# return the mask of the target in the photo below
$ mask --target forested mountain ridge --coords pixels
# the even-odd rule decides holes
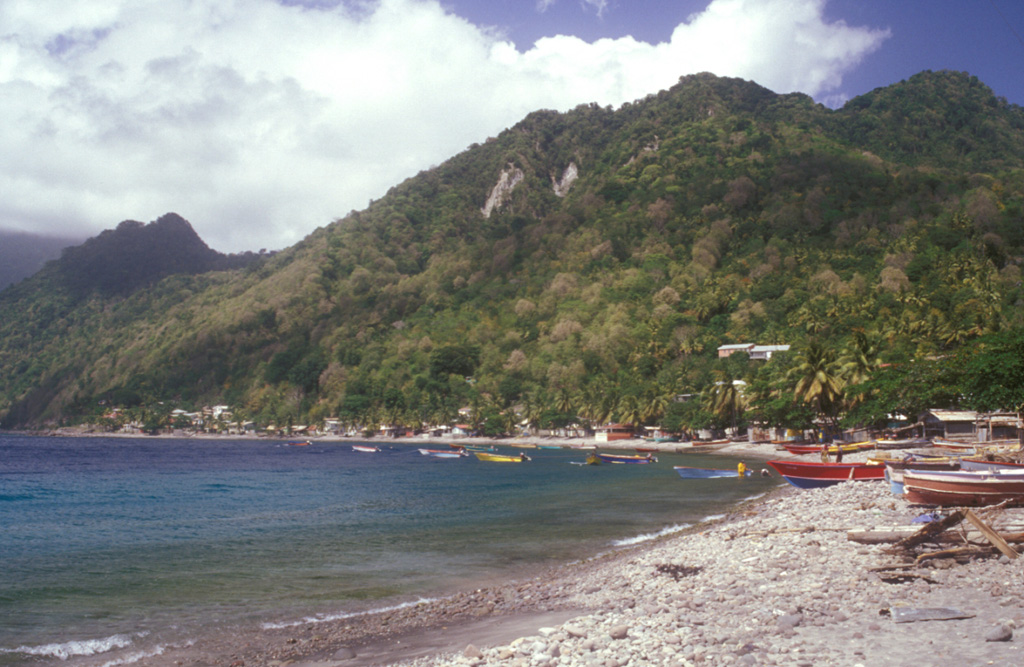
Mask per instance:
[[[672,393],[699,393],[729,377],[752,377],[763,370],[715,361],[715,348],[729,342],[786,343],[838,351],[860,345],[874,361],[900,362],[950,353],[989,333],[1021,326],[1019,263],[1024,255],[1024,113],[966,74],[928,71],[830,111],[801,94],[777,95],[755,84],[705,74],[685,77],[673,88],[615,110],[587,104],[567,113],[537,111],[510,129],[395,187],[378,201],[315,232],[294,247],[242,269],[169,276],[152,286],[121,293],[93,290],[86,295],[57,279],[59,266],[0,294],[0,403],[7,426],[68,421],[96,411],[99,400],[122,405],[226,403],[262,423],[300,423],[335,416],[361,423],[451,421],[459,408],[471,404],[480,422],[510,430],[513,405],[533,421],[580,417],[638,422],[660,418]]]

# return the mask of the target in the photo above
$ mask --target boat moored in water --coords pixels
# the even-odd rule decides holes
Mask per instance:
[[[353,445],[352,447],[353,451],[367,453],[373,453],[381,451],[380,448],[374,445]]]
[[[474,454],[479,460],[489,462],[519,462],[530,461],[531,459],[523,453],[516,455],[504,455],[487,452],[477,451],[473,451]]]
[[[751,476],[752,471],[744,469],[741,475],[738,469],[724,469],[704,468],[684,466],[674,466],[674,469],[681,478],[686,479],[704,479],[727,478],[741,478]]]
[[[612,454],[598,453],[597,455],[602,462],[617,464],[646,464],[658,462],[652,454],[638,455]]]

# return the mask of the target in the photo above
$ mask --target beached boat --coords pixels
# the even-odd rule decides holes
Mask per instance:
[[[961,466],[961,459],[957,457],[931,457],[909,456],[902,459],[884,461],[884,465],[886,469],[884,477],[889,484],[892,492],[897,495],[903,495],[903,476],[905,471],[910,470],[959,470]]]
[[[449,458],[453,459],[468,456],[468,454],[463,450],[440,450],[420,448],[419,451],[422,455],[435,457],[438,458]]]
[[[863,481],[884,480],[885,466],[862,463],[834,463],[774,460],[766,463],[775,470],[789,483],[799,488],[815,488],[829,486],[846,481]]]
[[[1008,502],[1015,505],[1024,504],[1024,471],[926,471],[906,470],[903,477],[904,496],[909,502],[932,505],[953,506],[982,506]]]
[[[473,451],[474,454],[479,460],[489,462],[517,462],[530,461],[531,458],[522,453],[515,455],[503,455],[487,452]]]
[[[960,470],[981,470],[988,471],[1011,470],[1024,470],[1024,463],[1009,461],[990,460],[981,458],[965,457],[961,460]]]
[[[618,464],[645,464],[657,462],[657,459],[650,454],[640,455],[610,454],[598,453],[597,455],[602,462]]]
[[[873,448],[873,443],[867,441],[863,442],[826,445],[822,444],[783,444],[785,450],[793,454],[799,455],[816,453],[820,454],[827,446],[828,453],[835,455],[840,449],[845,453],[851,453]]]
[[[379,447],[371,445],[353,445],[352,447],[353,451],[367,453],[372,453],[381,451]]]
[[[876,440],[873,444],[875,449],[884,450],[895,449],[923,448],[932,446],[932,441],[924,438],[905,438],[903,439],[882,439]]]
[[[704,468],[684,466],[674,466],[674,469],[681,478],[686,479],[703,479],[726,478],[741,478],[737,469],[724,469]],[[749,470],[744,470],[743,477],[749,477],[753,472]]]

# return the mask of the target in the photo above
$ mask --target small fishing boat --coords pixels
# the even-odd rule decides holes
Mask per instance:
[[[633,450],[641,454],[653,453],[659,451],[658,448],[648,447],[637,447]]]
[[[861,481],[884,480],[885,466],[865,463],[833,463],[773,460],[766,463],[775,470],[788,482],[798,488],[816,488],[834,485],[846,481]]]
[[[1024,463],[1009,461],[991,460],[980,458],[966,457],[961,459],[960,469],[965,470],[980,470],[989,471],[1012,470],[1024,470]]]
[[[307,446],[311,445],[311,441],[290,441],[285,443],[288,446]]]
[[[785,450],[793,454],[799,455],[816,453],[820,454],[822,450],[827,448],[828,453],[833,455],[837,453],[841,450],[845,453],[851,453],[873,448],[872,442],[867,442],[835,444],[828,445],[818,444],[783,444]]]
[[[454,459],[469,456],[464,450],[440,450],[420,448],[419,451],[422,455],[435,457],[438,458],[447,458]]]
[[[466,445],[468,446],[458,446],[461,449],[465,451],[474,453],[479,452],[495,452],[498,450],[492,446],[488,446],[490,447]],[[452,447],[457,447],[457,445],[452,445]]]
[[[602,462],[617,464],[647,464],[657,462],[657,459],[650,454],[640,455],[608,454],[599,453],[597,455]]]
[[[530,461],[531,459],[523,453],[516,455],[501,455],[488,452],[474,451],[474,454],[479,460],[489,462],[519,462]]]
[[[379,447],[372,445],[353,445],[352,447],[353,451],[367,453],[373,453],[381,451]]]
[[[908,470],[948,470],[960,470],[962,461],[957,457],[930,457],[908,456],[903,459],[895,460],[889,460],[884,462],[886,469],[884,477],[889,484],[892,492],[897,495],[904,495],[904,484],[903,480],[904,472]]]
[[[727,478],[741,478],[737,469],[725,469],[705,468],[682,466],[674,466],[674,469],[681,478],[686,479],[704,479]],[[743,477],[749,477],[753,472],[749,470],[744,470]]]
[[[904,438],[902,439],[878,439],[873,444],[874,448],[880,450],[920,448],[932,447],[932,441],[922,438]]]
[[[903,477],[904,497],[910,502],[930,505],[955,506],[982,506],[1008,502],[1015,505],[1024,504],[1024,471],[966,471],[926,471],[906,470]]]
[[[586,465],[601,465],[601,460],[595,453],[591,453],[587,456],[585,461],[570,461],[570,464],[583,466]]]

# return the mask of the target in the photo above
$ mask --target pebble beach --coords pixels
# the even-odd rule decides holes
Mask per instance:
[[[892,494],[884,482],[847,482],[821,489],[801,490],[786,485],[685,531],[642,544],[555,567],[528,580],[500,582],[437,599],[330,622],[271,629],[212,640],[139,662],[156,665],[359,667],[366,665],[501,667],[620,667],[650,665],[984,665],[1021,664],[1024,617],[1023,560],[996,554],[962,562],[940,557],[911,566],[887,544],[864,544],[848,539],[850,530],[908,526],[925,511]],[[766,458],[786,458],[769,445],[738,444],[719,453],[743,459],[757,472]],[[882,575],[894,567],[907,575],[895,579]],[[916,620],[938,615],[948,620]]]

